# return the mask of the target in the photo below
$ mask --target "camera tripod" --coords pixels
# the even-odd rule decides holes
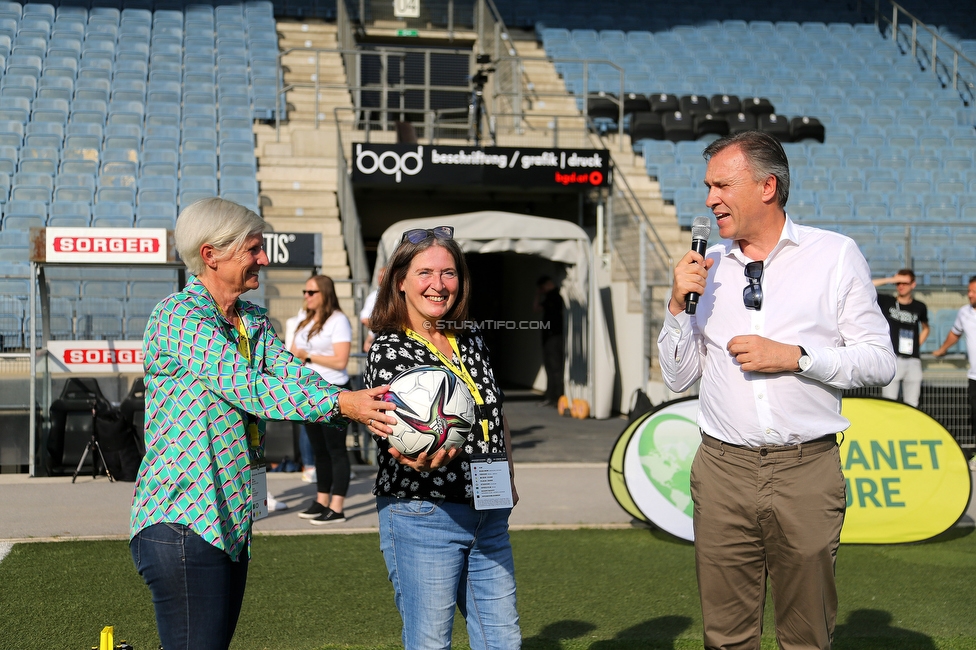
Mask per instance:
[[[92,479],[97,478],[99,458],[103,467],[110,482],[116,481],[108,468],[105,458],[98,440],[96,413],[94,408],[92,411],[92,433],[74,473],[72,477],[72,483],[76,483],[75,482],[90,451],[92,455]]]

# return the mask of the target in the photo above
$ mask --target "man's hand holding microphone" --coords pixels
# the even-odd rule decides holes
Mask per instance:
[[[671,297],[669,303],[669,310],[674,316],[683,311],[693,315],[696,311],[698,299],[705,289],[708,270],[714,265],[714,260],[704,258],[711,227],[711,223],[708,217],[701,216],[695,218],[692,228],[692,248],[676,265],[674,273],[674,280]]]

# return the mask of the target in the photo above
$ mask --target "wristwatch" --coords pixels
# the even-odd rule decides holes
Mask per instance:
[[[799,369],[795,372],[800,373],[804,372],[810,368],[812,364],[812,360],[806,351],[802,346],[798,346],[800,349],[801,355],[798,361]]]

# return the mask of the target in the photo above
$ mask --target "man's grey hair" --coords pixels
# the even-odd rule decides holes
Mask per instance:
[[[789,196],[790,184],[789,162],[786,153],[779,141],[771,135],[758,131],[744,131],[715,140],[705,148],[702,155],[707,161],[721,151],[729,147],[736,146],[740,148],[753,171],[755,181],[760,182],[772,174],[777,180],[777,202],[780,208],[785,209]]]
[[[230,255],[239,250],[250,236],[263,233],[267,226],[265,221],[253,211],[236,203],[224,199],[213,197],[199,200],[184,208],[178,217],[174,234],[177,249],[190,274],[198,276],[207,268],[199,252],[203,244],[210,244],[217,250]]]

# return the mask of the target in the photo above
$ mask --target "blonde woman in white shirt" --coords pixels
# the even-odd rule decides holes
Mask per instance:
[[[349,377],[346,371],[351,350],[351,328],[349,320],[341,311],[332,279],[322,274],[308,278],[303,292],[306,316],[299,324],[290,351],[329,382],[340,387],[349,388]],[[346,426],[326,426],[308,421],[305,426],[315,454],[317,497],[299,516],[310,520],[311,524],[320,525],[344,520],[344,502],[351,476],[351,468],[345,444]]]

